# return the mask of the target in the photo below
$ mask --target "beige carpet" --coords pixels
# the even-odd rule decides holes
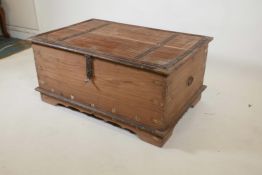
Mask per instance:
[[[65,108],[52,106],[41,101],[39,94],[33,89],[37,86],[37,82],[32,51],[29,49],[4,59],[0,60],[0,175],[109,175],[140,175],[144,174],[157,175],[186,175],[191,174],[198,175],[262,175],[262,68],[219,62],[211,55],[208,60],[205,82],[208,86],[201,101],[194,109],[190,109],[179,122],[172,136],[162,149],[143,142],[130,133],[95,119],[86,117],[85,115]]]

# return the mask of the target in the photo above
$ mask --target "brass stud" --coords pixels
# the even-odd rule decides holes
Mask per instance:
[[[152,99],[153,104],[157,105],[158,103],[159,102],[155,99]]]
[[[160,121],[156,119],[153,119],[153,123],[158,124],[160,123]]]
[[[90,79],[86,79],[84,80],[86,83],[90,82]]]
[[[154,80],[153,82],[155,85],[162,86],[163,84],[163,82],[158,80]]]
[[[154,140],[159,141],[159,138],[155,136],[153,136],[153,138]]]
[[[140,117],[136,115],[135,118],[136,121],[140,121],[142,119]]]

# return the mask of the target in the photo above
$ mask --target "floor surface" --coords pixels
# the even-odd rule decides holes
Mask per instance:
[[[32,50],[29,49],[4,59],[0,60],[0,175],[7,175],[93,175],[118,175],[140,175],[144,174],[157,175],[186,175],[190,174],[209,175],[230,175],[234,174],[241,175],[262,175],[262,69],[258,67],[221,62],[209,55],[208,59],[205,82],[208,86],[201,100],[195,108],[189,110],[178,123],[169,141],[161,148],[155,147],[140,140],[135,135],[95,119],[87,117],[83,114],[61,107],[54,106],[41,102],[39,93],[33,90],[37,85],[36,75],[33,58]]]

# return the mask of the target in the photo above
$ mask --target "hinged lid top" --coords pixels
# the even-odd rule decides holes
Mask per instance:
[[[34,43],[78,53],[91,56],[130,66],[149,70],[167,75],[172,71],[176,64],[190,55],[198,48],[212,40],[211,37],[174,32],[137,26],[118,23],[114,22],[95,19],[91,19],[83,22],[60,29],[41,34],[30,39]]]

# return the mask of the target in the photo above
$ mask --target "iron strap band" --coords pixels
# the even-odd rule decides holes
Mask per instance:
[[[92,56],[88,55],[85,56],[86,60],[86,74],[87,80],[91,80],[93,76],[93,72],[94,74],[93,69],[93,60],[94,60]]]
[[[127,125],[128,125],[141,130],[152,134],[156,136],[157,137],[162,137],[166,132],[170,132],[176,123],[177,121],[175,120],[168,125],[164,130],[160,130],[152,128],[148,126],[142,124],[138,122],[125,118],[119,116],[111,113],[110,112],[106,112],[91,106],[92,105],[86,105],[59,95],[41,88],[42,87],[37,87],[36,90],[48,96],[62,101],[79,107],[85,109],[89,111],[92,111],[101,115],[109,117],[113,120],[115,120]],[[202,85],[199,89],[190,99],[190,103],[189,103],[182,108],[180,115],[179,113],[178,119],[182,117],[183,113],[187,111],[187,110],[191,105],[194,100],[206,89],[206,85]]]
[[[40,87],[37,87],[36,90],[42,93],[44,93],[43,94],[61,101],[64,102],[77,106],[86,110],[91,111],[98,114],[105,116],[122,123],[133,127],[141,130],[152,134],[158,137],[161,137],[161,134],[158,133],[162,131],[157,131],[157,130],[147,126],[145,126],[141,124],[140,123],[126,118],[126,119],[112,113],[103,111],[94,107],[90,105],[86,105],[81,103],[67,98],[62,96],[46,90]]]

